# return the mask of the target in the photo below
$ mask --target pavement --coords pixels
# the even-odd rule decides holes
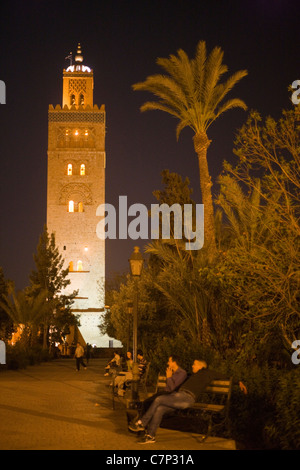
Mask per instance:
[[[117,399],[113,410],[109,377],[104,377],[104,369],[107,359],[90,359],[87,370],[76,371],[74,359],[61,359],[28,367],[23,370],[0,370],[0,450],[79,450],[130,451],[180,451],[221,450],[236,450],[235,441],[212,436],[203,443],[199,443],[199,435],[194,433],[162,428],[158,430],[155,443],[142,445],[138,441],[137,435],[128,431],[127,427],[126,408],[122,400]]]

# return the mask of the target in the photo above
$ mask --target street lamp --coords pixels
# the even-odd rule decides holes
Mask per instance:
[[[133,366],[132,373],[133,371],[132,390],[132,401],[137,403],[138,399],[138,392],[139,372],[137,360],[137,334],[138,312],[138,286],[137,282],[141,275],[144,261],[142,255],[139,250],[139,247],[136,246],[129,260],[131,274],[134,279],[135,285],[134,307],[133,310]]]

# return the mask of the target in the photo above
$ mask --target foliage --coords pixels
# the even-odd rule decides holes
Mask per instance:
[[[270,417],[269,421],[265,427],[265,432],[266,436],[269,440],[270,444],[284,450],[299,450],[300,446],[300,429],[299,425],[300,407],[299,399],[300,391],[300,373],[299,369],[297,369],[278,377],[278,383],[277,392],[274,401],[274,413]]]
[[[43,290],[35,297],[29,296],[25,291],[21,291],[15,293],[13,285],[9,285],[8,294],[3,296],[3,300],[0,304],[1,308],[3,308],[11,319],[16,327],[20,327],[22,330],[22,340],[25,347],[29,346],[30,341],[32,344],[34,334],[39,322],[49,315],[49,310],[53,308],[51,302],[47,302],[47,291]]]
[[[47,314],[42,321],[44,332],[44,349],[48,344],[50,325],[52,334],[51,341],[54,341],[62,335],[67,330],[70,325],[75,325],[77,320],[71,312],[71,308],[74,300],[77,294],[77,290],[69,294],[64,293],[64,289],[70,284],[70,280],[67,279],[68,269],[63,269],[64,261],[55,243],[55,236],[53,232],[49,237],[46,225],[37,245],[37,252],[34,256],[34,260],[37,268],[31,272],[30,278],[31,284],[28,290],[28,294],[34,298],[42,291],[47,291],[47,301],[51,307],[47,310]]]
[[[220,83],[221,78],[229,70],[223,62],[223,52],[220,47],[215,47],[207,58],[206,45],[204,41],[199,41],[194,59],[190,59],[182,49],[178,50],[177,56],[172,54],[169,58],[157,58],[157,64],[164,70],[165,74],[158,74],[150,76],[143,82],[132,85],[134,90],[150,91],[160,100],[147,102],[141,107],[141,111],[152,110],[162,110],[179,119],[176,134],[178,138],[181,131],[187,126],[191,128],[195,134],[205,132],[218,117],[226,111],[236,107],[246,108],[245,103],[239,99],[229,99],[224,103],[224,98],[239,81],[248,74],[245,70],[236,72],[224,82]]]
[[[38,364],[50,360],[51,356],[48,351],[43,349],[41,345],[37,344],[33,346],[25,349],[22,341],[18,341],[14,346],[8,344],[6,348],[6,368],[12,370],[24,369],[28,366]]]
[[[214,211],[211,190],[212,183],[208,168],[207,157],[207,150],[210,144],[207,133],[208,129],[213,122],[225,112],[236,107],[246,109],[245,103],[237,98],[228,99],[224,102],[227,95],[240,80],[248,74],[246,70],[237,71],[224,82],[220,81],[228,70],[227,66],[223,62],[223,52],[220,47],[215,47],[207,57],[206,45],[205,41],[199,41],[194,59],[190,59],[182,49],[178,50],[177,56],[171,54],[169,58],[158,58],[157,63],[163,70],[165,74],[158,74],[147,77],[145,81],[133,85],[133,89],[151,92],[158,100],[144,103],[140,111],[159,110],[166,112],[179,120],[176,131],[177,139],[184,128],[189,126],[194,132],[193,142],[198,161],[202,201],[205,207],[204,242],[204,248],[212,259],[215,254],[216,250],[214,222]]]
[[[242,320],[246,321],[254,335],[256,343],[269,341],[272,334],[280,335],[280,343],[287,349],[300,333],[300,318],[299,309],[300,289],[299,279],[300,268],[299,219],[300,198],[299,119],[298,111],[284,112],[278,123],[269,117],[262,126],[260,116],[256,113],[251,114],[247,123],[238,134],[235,153],[240,157],[236,167],[225,164],[226,174],[220,177],[221,191],[217,202],[222,208],[227,218],[230,235],[230,242],[226,249],[226,253],[218,281],[223,290],[227,302],[231,302]],[[242,190],[242,186],[248,191],[246,196]],[[260,178],[256,175],[261,172]]]
[[[215,223],[218,251],[212,259],[203,249],[198,252],[187,252],[181,240],[157,240],[145,247],[151,258],[140,282],[141,316],[139,330],[140,343],[146,345],[153,376],[164,370],[168,356],[175,352],[180,355],[182,364],[189,372],[193,359],[198,355],[206,359],[213,367],[223,370],[246,383],[248,390],[246,398],[235,385],[233,393],[230,422],[232,436],[247,448],[299,449],[299,371],[291,363],[291,342],[299,337],[300,330],[299,313],[299,278],[300,268],[299,237],[300,177],[299,138],[299,111],[284,111],[278,122],[270,118],[263,123],[258,113],[251,113],[247,122],[237,135],[234,152],[239,158],[235,167],[225,162],[223,174],[219,178],[220,190],[216,202]],[[186,181],[166,170],[163,174],[164,189],[154,193],[160,203],[184,203],[192,194]],[[118,331],[122,330],[121,325],[127,298],[133,296],[130,277],[113,294],[110,320]]]
[[[11,336],[14,331],[13,323],[6,311],[2,306],[2,302],[5,302],[5,298],[8,294],[9,286],[12,282],[5,279],[4,274],[2,267],[0,267],[0,340],[6,341],[11,339]]]

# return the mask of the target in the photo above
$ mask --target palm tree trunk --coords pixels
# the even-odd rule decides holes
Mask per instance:
[[[200,185],[202,196],[202,202],[204,205],[204,247],[210,256],[213,256],[216,252],[215,228],[214,223],[214,213],[211,189],[212,183],[208,168],[207,159],[207,150],[211,142],[208,138],[207,134],[204,132],[195,134],[193,139],[194,143],[194,147],[198,157],[200,180]]]

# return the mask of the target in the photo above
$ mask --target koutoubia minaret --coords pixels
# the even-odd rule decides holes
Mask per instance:
[[[93,70],[84,65],[80,43],[73,63],[70,55],[71,64],[63,73],[63,86],[62,105],[49,106],[48,119],[48,177],[47,200],[47,225],[49,233],[55,232],[56,244],[65,261],[65,267],[69,266],[69,278],[72,282],[65,291],[72,292],[78,289],[78,294],[72,310],[76,314],[80,314],[80,331],[85,341],[98,346],[108,346],[108,338],[101,336],[99,328],[101,312],[104,308],[105,248],[105,242],[97,237],[96,228],[100,218],[95,216],[97,207],[105,202],[105,106],[99,107],[93,103]]]

